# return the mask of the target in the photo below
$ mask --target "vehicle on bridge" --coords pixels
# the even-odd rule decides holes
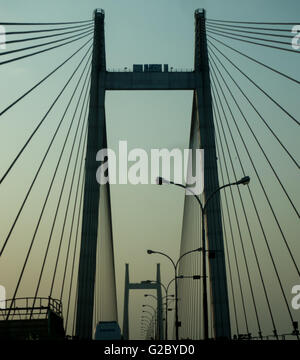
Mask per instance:
[[[133,72],[167,72],[169,71],[168,66],[168,64],[143,64],[145,65],[139,64],[134,64],[133,67]]]
[[[115,321],[101,321],[97,324],[94,335],[94,340],[121,340],[122,338],[121,330],[117,322]]]

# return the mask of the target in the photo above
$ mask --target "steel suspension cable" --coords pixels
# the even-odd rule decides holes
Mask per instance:
[[[259,64],[266,68],[294,82],[299,85],[300,83],[300,81],[293,78],[265,64],[249,56],[223,42],[211,36],[208,36],[224,46],[241,55],[253,61],[254,62]]]
[[[77,34],[73,35],[60,39],[47,42],[40,44],[29,46],[22,48],[6,51],[0,53],[0,56],[3,56],[19,52],[33,49],[44,46],[49,45],[67,40],[76,38],[78,37],[86,34],[87,35],[91,34],[91,29],[90,29]]]
[[[72,29],[81,29],[85,27],[89,26],[89,24],[82,24],[84,25],[80,25],[68,27],[54,28],[50,29],[28,30],[30,31],[7,31],[4,33],[0,33],[1,35],[5,34],[6,36],[8,35],[12,35],[29,34],[34,33],[47,32],[60,31]]]
[[[299,54],[299,51],[293,49],[289,49],[276,46],[272,45],[264,44],[248,40],[246,40],[219,33],[216,32],[211,30],[208,30],[207,33],[211,34],[211,33],[213,34],[227,38],[228,38],[252,44],[261,46],[275,49],[290,52],[295,54]]]
[[[49,146],[42,160],[31,184],[28,190],[20,208],[16,217],[11,227],[2,247],[0,253],[1,257],[14,228],[23,209],[25,204],[38,176],[50,149],[58,131],[61,125],[62,121],[61,121],[58,126],[53,136]],[[59,98],[66,88],[72,79],[87,56],[90,49],[89,49],[81,60],[79,64],[76,68],[59,94],[54,101],[51,106],[42,120],[28,139],[23,147],[18,154],[9,168],[1,180],[0,185],[4,179],[7,175],[13,166],[36,132]]]
[[[77,282],[76,288],[75,301],[74,308],[73,317],[73,321],[72,334],[74,337],[75,333],[75,329],[76,319],[77,305],[78,301],[77,303],[78,297],[78,280]]]
[[[74,118],[73,118],[70,124],[66,138],[62,150],[61,149],[59,160],[55,169],[47,194],[46,198],[43,205],[35,231],[28,250],[26,256],[17,284],[16,288],[14,292],[13,299],[15,299],[26,267],[29,258],[39,226],[46,206],[57,172],[65,147],[65,145],[69,136],[71,128],[72,127]],[[43,163],[52,145],[62,123],[65,118],[66,113],[73,99],[75,93],[78,87],[85,70],[85,67],[76,86],[75,90],[72,95],[69,103],[64,113],[54,134],[49,145],[41,164]],[[9,310],[7,316],[6,320],[8,320],[12,306],[13,302],[12,302]]]
[[[213,19],[209,19],[208,17],[207,21],[211,22],[222,23],[232,23],[249,24],[267,25],[294,25],[298,23],[300,21],[298,20],[295,22],[259,22],[237,21],[227,20]]]
[[[80,164],[80,168],[76,190],[75,199],[75,204],[73,210],[72,218],[70,228],[69,238],[67,252],[66,261],[64,261],[65,265],[60,295],[60,299],[62,302],[64,288],[67,269],[67,266],[69,258],[69,254],[72,236],[73,230],[74,221],[75,217],[75,213],[77,202],[79,188],[81,173],[83,168],[84,162],[84,157],[86,144],[87,134],[87,128],[86,126],[86,131],[84,136],[84,140],[82,150],[81,159],[79,163]],[[78,148],[72,178],[72,182],[70,188],[69,198],[71,198],[71,195],[74,181],[79,157],[79,154],[81,142],[80,141]]]
[[[90,25],[86,27],[65,32],[58,33],[54,34],[41,36],[29,38],[12,40],[7,40],[5,43],[6,45],[30,41],[34,41],[42,39],[50,38],[59,36],[73,33],[86,30],[90,30],[94,28],[92,27],[94,26]]]
[[[82,214],[83,209],[82,205],[84,193],[84,186],[85,180],[84,182],[85,175],[85,171],[83,171],[82,182],[80,196],[80,201],[78,211],[77,223],[75,240],[75,244],[73,254],[73,256],[70,279],[69,291],[67,307],[66,321],[65,328],[67,328],[69,316],[69,314],[71,299],[72,286],[74,274],[75,263],[77,246],[78,244],[78,236],[80,221]]]
[[[71,302],[72,286],[73,282],[75,265],[76,253],[78,242],[78,237],[80,221],[82,215],[83,209],[82,202],[83,204],[84,187],[85,171],[83,171],[82,181],[80,195],[80,201],[78,210],[77,225],[76,230],[75,243],[73,255],[72,268],[70,280],[69,292],[67,310],[66,320],[66,324],[65,326],[67,329],[68,324],[70,307]]]
[[[220,34],[218,35],[223,34],[232,35],[237,37],[237,39],[243,38],[247,38],[249,39],[262,41],[269,42],[277,44],[281,44],[291,46],[291,42],[280,41],[278,40],[272,39],[268,39],[250,36],[239,34],[233,33],[229,31],[222,30],[212,28],[208,26],[207,28],[209,33],[211,32],[213,33]]]
[[[93,33],[93,31],[91,31],[91,32],[76,38],[72,40],[70,40],[62,44],[56,45],[52,47],[45,49],[29,54],[25,55],[15,58],[7,60],[0,62],[0,65],[4,65],[8,63],[12,63],[12,62],[16,61],[33,56],[39,54],[64,46],[82,39]]]
[[[207,25],[206,23],[206,28],[209,29],[214,30],[212,29],[224,30],[229,31],[227,30],[234,31],[240,33],[252,34],[257,35],[269,36],[274,37],[278,37],[287,38],[291,40],[292,39],[294,35],[293,34],[289,35],[278,34],[274,33],[269,33],[256,31],[256,32],[246,30],[236,29],[232,28],[224,27],[221,25],[215,25],[208,23]]]
[[[70,132],[73,126],[75,117],[81,97],[89,72],[87,72],[87,75],[84,83],[82,87],[81,93],[72,117],[68,130],[58,162],[56,166],[55,172],[53,176],[53,179],[50,185],[47,196],[45,201],[45,205],[46,204],[55,178],[57,173],[58,168],[64,152],[67,141],[69,137]],[[39,278],[38,283],[35,294],[30,317],[31,319],[33,312],[35,303],[39,289],[40,284],[44,269],[47,257],[50,244],[50,241],[48,241],[43,263]],[[76,139],[78,131],[79,125],[79,121],[77,125],[77,126],[73,140],[73,143],[69,158],[68,165],[69,165],[72,156],[72,152]],[[85,67],[82,73],[82,75],[78,83],[78,85],[86,69],[86,67]],[[67,106],[65,114],[67,112],[68,108]],[[86,65],[88,65],[89,61],[88,60]],[[75,95],[75,93],[77,89],[77,87],[74,92]],[[73,99],[72,97],[71,100]],[[82,133],[81,136],[82,138]]]
[[[260,182],[260,183],[271,210],[273,214],[275,220],[282,236],[285,244],[299,276],[300,276],[300,272],[293,255],[289,246],[286,239],[273,208],[266,193],[261,181]],[[231,91],[228,87],[218,67],[212,58],[211,58],[214,65],[221,77],[228,90],[233,98],[243,117],[243,118],[252,134],[258,145],[262,151],[266,159],[268,159],[267,158],[264,151],[256,137],[245,116],[241,110],[234,97]],[[276,178],[278,179],[278,177],[276,173],[271,166],[271,168],[273,171],[274,175],[276,174]],[[295,211],[299,218],[299,215],[294,205],[293,207]],[[216,56],[214,52],[212,50],[212,54],[219,60]],[[222,63],[220,62],[223,68],[227,70],[228,69],[224,68]],[[269,166],[270,164],[268,160]],[[278,183],[281,184],[281,182]],[[258,177],[260,180],[259,176]]]
[[[285,151],[290,158],[299,169],[299,165],[295,159],[288,150],[279,138],[272,129],[267,123],[264,119],[263,117],[258,111],[250,100],[249,98],[237,83],[229,72],[225,70],[228,75],[236,85],[237,86],[239,90],[246,99],[251,106],[272,134],[280,145]],[[211,48],[210,45],[211,45],[216,49],[217,49],[219,53],[224,56],[224,55],[209,39],[208,41],[210,50],[215,54]],[[251,79],[245,74],[240,70],[239,70],[249,81],[253,83]],[[269,95],[268,95],[263,91],[265,90],[260,89],[268,98],[274,102]],[[295,120],[297,124],[300,124],[297,120],[293,118],[293,120]],[[280,105],[276,103],[276,106],[277,104],[280,108]],[[285,112],[284,108],[282,110]],[[215,40],[217,39],[212,38]],[[236,66],[233,67],[237,68]]]
[[[224,26],[234,28],[252,29],[255,30],[273,31],[280,32],[291,32],[290,29],[285,29],[271,28],[253,27],[246,26],[240,25],[236,25],[222,24],[222,26]],[[208,20],[205,22],[208,24],[215,24]]]
[[[91,45],[70,77],[67,82],[62,89],[59,94],[55,99],[48,110],[29,137],[12,162],[0,180],[0,185],[4,180],[10,172],[21,155],[34,136],[57,102],[67,87],[78,70],[78,69],[84,60],[92,46],[93,45]],[[45,80],[50,76],[57,70],[62,66],[69,60],[70,60],[75,53],[63,63],[51,73],[49,74],[37,84],[26,93],[20,98],[15,101],[14,103],[18,102],[20,100]],[[11,104],[8,108],[5,109],[2,113],[6,111],[14,105],[15,104]],[[88,43],[84,44],[82,48],[87,44]]]
[[[251,293],[252,300],[255,312],[258,329],[258,333],[261,333],[261,328],[255,299],[254,294],[252,282],[250,275],[249,267],[242,238],[240,225],[238,221],[237,213],[234,198],[232,195],[232,201],[235,215],[238,226],[238,231],[244,260],[246,269],[247,276]],[[216,118],[216,122],[218,135],[221,142],[222,143],[221,137],[221,133],[220,129],[221,127],[224,141],[225,139],[225,144],[234,176],[235,181],[238,181],[232,159],[232,155],[231,155],[226,135],[224,129],[223,122]],[[222,110],[223,117],[227,120],[226,114],[219,94],[218,90],[215,85],[214,79],[212,76],[213,89],[212,87],[214,100],[216,102],[218,97],[218,102]],[[250,228],[244,206],[242,198],[239,187],[237,187],[238,192],[240,201],[242,205],[243,212],[250,238],[252,236]]]
[[[268,295],[263,277],[256,250],[252,234],[246,213],[244,205],[240,191],[239,192],[240,196],[244,214],[245,218],[246,221],[251,243],[260,277],[264,291],[265,296],[274,330],[276,333],[276,328],[274,319],[272,311],[269,300],[269,296]],[[228,122],[227,117],[225,117],[227,127],[230,134],[231,139],[234,146],[235,152],[237,156],[240,166],[244,175],[245,175],[245,172],[244,167],[239,154],[231,129]],[[211,67],[213,77],[215,78],[222,93],[222,95],[226,103],[227,107],[228,108],[232,118],[234,117],[234,116],[220,85],[218,78],[216,76],[215,71],[213,67]],[[212,78],[214,88],[216,89],[216,84]]]
[[[44,22],[34,23],[30,22],[28,23],[10,22],[0,22],[1,25],[6,25],[23,26],[29,26],[44,25],[42,26],[49,25],[59,25],[72,24],[89,23],[93,22],[93,20],[86,20],[82,21],[66,22],[52,22],[42,23]]]
[[[56,277],[57,269],[60,256],[61,248],[63,240],[67,218],[70,202],[72,192],[73,188],[73,184],[75,176],[76,168],[76,166],[74,166],[74,168],[72,176],[71,184],[68,197],[67,204],[65,212],[63,224],[61,233],[60,237],[59,246],[56,259],[54,271],[51,284],[50,293],[50,297],[51,297],[53,290]],[[76,158],[76,165],[77,165],[80,147],[79,149],[79,146],[77,151]]]
[[[296,214],[299,218],[299,214],[292,200],[281,181],[269,159],[253,131],[249,124],[250,123],[246,120],[247,125],[261,150],[273,173],[290,203]],[[263,121],[264,123],[279,143],[283,145],[279,140],[275,134],[267,124],[261,115],[257,110],[253,104],[246,95],[245,93],[236,82],[228,71],[220,61],[221,65],[224,69],[228,75],[246,99],[251,106]],[[293,161],[299,169],[299,165],[293,157],[291,157]],[[210,50],[215,57],[219,60],[213,50],[210,47]]]
[[[224,215],[223,204],[221,200],[220,202],[221,214],[223,227],[225,243],[225,248],[227,259],[231,289],[232,298],[233,302],[234,315],[237,333],[239,336],[239,330],[238,319],[237,314],[235,297],[233,284],[232,273],[230,258],[229,254],[228,241],[226,228],[225,223],[225,219]],[[221,165],[219,166],[222,182],[224,185],[225,183],[222,166]],[[217,158],[220,159],[220,153],[217,141],[215,141]],[[224,195],[226,206],[227,210],[228,208],[228,204],[226,188],[224,190]],[[213,104],[212,103],[213,111],[216,117],[216,111],[214,103]],[[227,212],[228,217],[229,219],[229,216]]]
[[[89,40],[86,42],[77,50],[69,57],[53,70],[48,74],[32,87],[28,90],[22,95],[5,108],[1,111],[0,112],[0,117],[15,105],[21,100],[24,98],[35,89],[40,85],[64,65],[82,50],[91,40]],[[1,184],[2,180],[2,178],[0,182]]]
[[[57,218],[57,215],[59,210],[67,176],[72,157],[75,144],[80,124],[80,121],[78,121],[72,145],[67,163],[67,167],[65,173],[62,185],[60,192],[59,199],[56,208],[55,214],[52,223],[50,234],[48,240],[47,246],[44,257],[43,262],[38,281],[36,289],[34,298],[37,297],[46,262],[49,250],[51,243],[53,233]],[[80,120],[82,118],[83,108],[85,105],[87,95],[88,91],[86,90],[86,92],[82,105],[81,111],[79,117]],[[81,92],[78,99],[81,99],[82,93],[89,74],[89,70],[88,70]],[[80,104],[78,100],[76,108],[73,114],[72,121],[75,117],[77,112],[78,105]],[[80,143],[83,136],[84,122],[83,120],[80,137]],[[87,89],[90,87],[87,85]],[[89,63],[89,59],[87,63]]]
[[[256,212],[257,218],[260,224],[264,237],[265,241],[273,266],[274,270],[276,274],[279,285],[290,317],[293,323],[293,319],[285,293],[282,284],[276,265],[273,256],[262,224],[260,215],[258,213],[252,193],[248,187],[252,202]],[[261,187],[272,212],[275,216],[273,208],[266,193],[257,170],[254,164],[253,160],[245,143],[243,137],[237,124],[234,118],[233,119],[234,123],[244,147],[248,157],[254,170]],[[218,71],[225,85],[241,114],[244,119],[244,115],[234,97],[227,84],[219,71]],[[296,268],[297,270],[297,266],[295,263]],[[279,223],[276,224],[280,226]],[[215,68],[218,70],[218,67]]]
[[[233,247],[235,263],[237,271],[238,280],[241,297],[243,311],[245,323],[247,331],[248,334],[249,332],[248,319],[245,304],[244,295],[241,278],[240,269],[236,250],[236,246],[235,242],[232,228],[231,221],[230,222],[231,239]],[[223,145],[220,141],[221,151],[224,160],[225,170],[227,177],[227,183],[231,182],[229,174],[224,151]],[[220,117],[220,114],[218,104],[214,101],[218,116]],[[232,203],[234,203],[232,190],[231,187],[229,187]],[[229,206],[227,209],[228,219],[229,217]],[[238,222],[236,212],[235,213],[236,217],[235,215],[236,222]],[[216,125],[219,125],[218,124],[216,121]],[[217,130],[218,130],[218,126],[217,126]]]

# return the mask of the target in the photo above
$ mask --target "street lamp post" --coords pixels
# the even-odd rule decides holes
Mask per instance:
[[[147,332],[152,331],[153,331],[153,335],[155,338],[155,323],[153,323],[153,320],[153,316],[150,317],[152,318],[150,318],[146,316],[142,316],[141,321],[142,319],[142,323],[146,325],[146,324],[148,325],[147,328],[148,329]],[[150,312],[148,312],[148,313],[152,315]],[[152,325],[152,323],[153,324],[153,328]]]
[[[155,322],[156,334],[158,334],[159,333],[157,317],[157,312],[155,308],[150,305],[146,304],[143,304],[142,306],[143,308],[147,307],[151,308],[154,312]]]
[[[141,311],[144,313],[147,313],[151,315],[152,316],[154,315],[149,311],[145,310]]]
[[[174,268],[175,276],[175,323],[176,335],[176,339],[178,342],[179,338],[179,328],[180,324],[178,318],[178,294],[177,277],[177,273],[178,265],[181,259],[185,256],[191,253],[198,252],[202,251],[202,248],[198,248],[187,252],[180,256],[176,263],[175,263],[171,257],[166,254],[162,252],[150,250],[146,250],[148,254],[159,254],[169,259],[172,264]]]
[[[165,339],[168,340],[168,299],[168,291],[171,284],[175,279],[175,284],[176,282],[176,277],[172,279],[171,279],[168,284],[166,290],[166,303],[165,316],[166,320],[165,325]],[[176,290],[175,288],[175,300],[177,299]]]
[[[141,321],[141,326],[145,327],[145,330],[147,334],[148,332],[149,331],[151,327],[152,319],[151,320],[147,317],[143,316],[145,317],[142,316]]]
[[[146,304],[143,304],[142,307],[148,307],[151,308],[156,314],[156,309],[150,305]]]
[[[166,296],[166,302],[165,306],[166,304],[165,315],[165,339],[168,340],[168,310],[169,312],[168,305],[169,298],[170,297]],[[174,280],[170,280],[172,281],[168,284],[167,291],[169,287],[169,284]]]
[[[174,277],[169,283],[166,288],[163,286],[166,292],[166,296],[162,297],[162,299],[166,298],[166,304],[165,302],[166,307],[165,312],[165,340],[168,340],[168,301],[170,297],[174,297],[174,295],[168,295],[168,292],[170,284],[176,279]],[[150,294],[146,294],[143,296],[148,297],[148,296],[152,297],[157,300],[157,297],[153,295]],[[163,285],[162,283],[161,285]]]
[[[167,296],[167,290],[164,284],[159,281],[155,280],[147,280],[143,282],[148,283],[156,283],[163,287],[164,291],[165,290]],[[160,325],[158,316],[159,312],[159,310],[157,307],[157,320],[159,333],[159,337],[161,335],[160,332]],[[156,296],[148,294],[143,295],[146,296],[144,297],[150,296],[157,300],[158,298]],[[162,317],[162,311],[163,311],[161,308],[160,314]],[[163,296],[162,299],[164,298]]]
[[[142,317],[141,320],[141,324],[145,324],[144,325],[148,324],[148,326],[149,326],[152,320],[151,318],[151,320],[147,317]]]
[[[152,322],[154,317],[154,325],[153,323],[154,332],[155,336],[154,334],[155,337],[158,333],[157,330],[156,312],[151,306],[148,307],[151,307],[154,311],[153,315],[150,311],[144,310],[142,310],[142,313],[146,313],[150,315],[151,317],[151,324]]]
[[[205,340],[208,339],[208,309],[207,292],[207,288],[206,255],[206,245],[205,236],[206,238],[205,229],[205,212],[207,208],[207,205],[214,195],[220,191],[220,190],[230,186],[237,185],[241,185],[241,184],[245,185],[249,184],[250,180],[250,176],[246,176],[236,182],[227,184],[220,187],[211,193],[207,198],[204,205],[202,203],[199,197],[188,187],[186,185],[178,184],[160,177],[157,178],[157,185],[167,184],[171,184],[183,188],[192,193],[198,202],[200,206],[202,214],[202,267],[203,289],[203,316],[204,338]]]

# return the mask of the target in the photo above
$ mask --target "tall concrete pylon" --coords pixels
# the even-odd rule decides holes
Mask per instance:
[[[214,123],[212,109],[212,104],[208,57],[206,36],[205,19],[205,10],[201,9],[195,11],[195,72],[201,74],[201,85],[194,90],[194,99],[192,116],[197,118],[192,120],[197,121],[199,125],[200,139],[200,148],[204,150],[204,200],[219,187],[217,164]],[[231,338],[230,320],[227,283],[221,215],[220,206],[220,194],[216,193],[209,203],[205,216],[206,233],[208,249],[216,250],[214,259],[209,257],[210,275],[210,281],[212,292],[212,303],[214,331],[216,338]]]
[[[95,10],[94,15],[94,37],[91,82],[89,111],[87,148],[85,168],[85,181],[83,211],[81,243],[80,254],[78,278],[77,313],[76,320],[76,336],[83,339],[89,339],[92,337],[94,298],[94,293],[96,266],[96,256],[98,232],[98,220],[100,192],[100,187],[96,179],[96,173],[98,165],[96,161],[96,155],[99,150],[106,147],[106,137],[105,114],[104,104],[105,96],[105,86],[104,78],[106,69],[105,58],[104,25],[104,11]]]

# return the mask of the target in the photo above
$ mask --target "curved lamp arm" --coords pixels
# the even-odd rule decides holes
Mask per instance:
[[[202,251],[202,248],[196,248],[198,249],[191,250],[187,252],[180,256],[180,257],[176,263],[176,270],[177,268],[177,267],[181,259],[185,256],[189,254],[194,252],[198,252]]]

